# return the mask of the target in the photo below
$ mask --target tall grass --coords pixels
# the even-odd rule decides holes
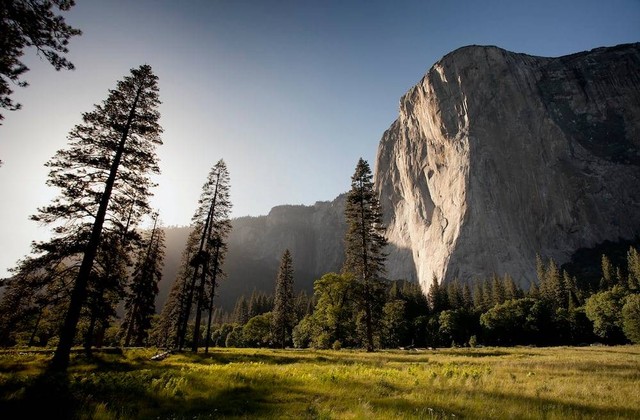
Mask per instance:
[[[455,349],[421,352],[382,351],[374,354],[347,350],[335,351],[244,349],[215,349],[210,355],[176,354],[160,362],[151,362],[152,350],[129,350],[122,355],[105,354],[89,359],[77,355],[67,376],[55,378],[42,374],[49,356],[31,354],[9,353],[0,354],[0,413],[12,413],[17,417],[50,415],[54,408],[67,417],[108,419],[123,418],[300,418],[343,419],[372,418],[541,418],[556,419],[579,418],[640,418],[640,346],[616,347],[548,348],[509,348]]]

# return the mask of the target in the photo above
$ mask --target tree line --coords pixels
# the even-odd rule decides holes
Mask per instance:
[[[456,280],[443,286],[435,278],[425,295],[418,284],[402,280],[380,280],[376,282],[373,305],[374,348],[428,348],[458,346],[496,345],[501,346],[524,345],[550,346],[559,345],[581,345],[594,343],[621,344],[640,341],[640,258],[637,248],[630,247],[624,266],[614,267],[608,257],[602,256],[602,279],[594,287],[571,276],[552,260],[537,259],[538,281],[525,291],[508,275],[473,282],[473,286]],[[360,297],[357,283],[351,274],[329,273],[314,282],[314,294],[310,297],[303,290],[291,299],[291,313],[294,319],[286,345],[301,348],[366,348],[367,340],[365,317],[358,304]],[[282,328],[274,319],[274,293],[254,292],[248,297],[240,296],[231,312],[220,309],[214,318],[215,330],[211,337],[211,345],[223,347],[281,347],[281,342],[274,333]]]
[[[602,274],[599,283],[576,278],[560,268],[552,259],[545,260],[538,256],[536,262],[537,282],[533,282],[528,290],[524,290],[508,275],[465,283],[456,280],[443,286],[435,276],[425,295],[419,285],[400,280],[390,281],[384,279],[385,244],[381,215],[368,164],[361,159],[352,178],[352,188],[348,194],[345,215],[349,228],[346,235],[345,262],[342,272],[326,274],[314,283],[314,294],[310,297],[303,293],[294,296],[289,285],[285,293],[279,285],[283,282],[279,273],[274,294],[254,293],[248,299],[241,295],[230,315],[219,310],[214,318],[215,330],[210,337],[214,346],[284,346],[330,348],[350,347],[371,350],[376,348],[496,345],[575,345],[597,342],[612,344],[640,341],[640,259],[636,248],[630,247],[623,262],[616,266],[603,254],[600,263]],[[286,284],[291,284],[292,270],[282,270],[292,265],[290,251],[285,251],[280,272],[288,272]]]

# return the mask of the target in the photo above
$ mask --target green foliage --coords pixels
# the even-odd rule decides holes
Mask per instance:
[[[621,311],[623,306],[624,291],[618,285],[609,290],[594,294],[586,300],[585,311],[587,316],[593,323],[593,331],[599,337],[613,343],[620,342],[623,340]]]
[[[438,318],[438,330],[440,337],[440,341],[446,343],[455,343],[458,345],[462,345],[470,340],[471,336],[476,329],[475,327],[477,320],[474,315],[467,310],[463,309],[456,309],[454,310],[446,310],[441,312]]]
[[[640,292],[640,254],[636,248],[630,247],[627,255],[628,277],[628,283],[630,289],[636,292]]]
[[[233,324],[223,324],[212,334],[211,343],[214,346],[218,347],[222,347],[226,346],[226,342],[227,338],[234,328]]]
[[[635,294],[626,296],[622,310],[622,325],[625,336],[633,343],[640,343],[640,294]]]
[[[400,299],[396,299],[386,303],[383,308],[382,323],[382,346],[386,348],[393,348],[410,344],[409,339],[409,334],[408,321],[406,311],[406,302]]]
[[[270,312],[269,313],[258,315],[252,318],[243,326],[242,331],[243,338],[242,343],[243,346],[254,347],[267,347],[272,345],[276,336],[275,331],[273,328],[273,323],[274,314]]]
[[[232,321],[240,325],[243,325],[247,323],[249,319],[249,308],[246,299],[243,294],[236,302],[235,307],[233,311],[232,317]]]
[[[478,343],[476,335],[472,335],[468,341],[469,347],[474,348],[476,347]]]
[[[314,344],[322,348],[331,343],[338,340],[345,344],[353,345],[356,334],[356,290],[358,286],[351,274],[344,274],[328,273],[314,283],[314,289],[317,303],[311,318],[315,326],[315,330],[323,333],[328,338],[320,340],[313,340]]]
[[[543,302],[530,298],[524,298],[520,299],[510,300],[502,304],[494,307],[480,316],[480,323],[486,330],[489,340],[494,343],[502,345],[525,344],[536,342],[536,337],[538,337],[547,318],[547,309]]]
[[[440,312],[449,308],[449,299],[447,293],[447,291],[445,287],[440,286],[438,279],[434,276],[428,292],[427,297],[429,304],[429,309],[433,312]]]
[[[286,344],[291,341],[291,333],[296,321],[296,315],[294,298],[293,293],[293,264],[290,252],[287,248],[283,253],[279,270],[276,281],[274,306],[272,318],[274,335],[273,339],[279,344],[281,348],[285,348]]]
[[[226,338],[225,343],[225,347],[245,347],[244,335],[242,326],[235,326],[229,333]]]
[[[312,315],[306,315],[294,328],[292,334],[293,343],[296,348],[306,348],[311,346],[314,339],[318,334],[315,320]]]

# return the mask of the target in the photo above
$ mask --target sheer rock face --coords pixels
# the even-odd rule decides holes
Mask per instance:
[[[545,58],[513,53],[494,47],[465,47],[450,53],[432,67],[425,77],[401,99],[399,117],[383,135],[378,151],[375,177],[392,247],[387,263],[388,277],[418,280],[426,290],[435,276],[448,282],[456,277],[465,280],[509,273],[524,286],[535,278],[535,258],[536,252],[564,264],[577,248],[593,246],[605,240],[631,239],[640,233],[640,44],[629,44],[556,58]]]

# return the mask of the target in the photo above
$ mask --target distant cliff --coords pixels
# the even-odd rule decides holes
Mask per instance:
[[[287,248],[291,251],[294,265],[294,280],[296,290],[313,291],[313,282],[327,272],[338,271],[342,268],[344,253],[343,241],[346,228],[344,217],[344,196],[340,196],[331,202],[318,202],[312,206],[286,205],[274,207],[267,216],[237,218],[232,221],[232,229],[228,243],[228,254],[224,267],[228,277],[220,282],[218,303],[230,309],[240,295],[248,295],[254,289],[270,292],[274,291],[277,272],[282,254]],[[178,271],[181,252],[184,248],[189,230],[185,228],[170,228],[165,230],[167,235],[167,253],[166,264],[157,302],[158,310],[163,305]]]
[[[535,253],[554,258],[559,263],[567,262],[577,248],[591,247],[606,240],[631,239],[640,233],[640,44],[629,44],[554,58],[537,57],[509,52],[495,47],[470,46],[452,52],[435,64],[421,81],[401,98],[399,117],[384,134],[378,149],[375,177],[388,227],[388,237],[393,246],[387,265],[390,277],[415,279],[426,289],[434,276],[447,281],[457,277],[466,280],[489,275],[509,273],[524,285],[535,279]]]

